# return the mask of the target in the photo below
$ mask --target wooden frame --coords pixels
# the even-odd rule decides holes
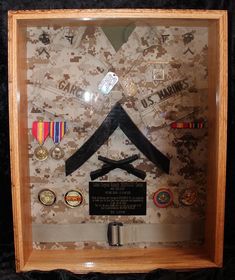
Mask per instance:
[[[226,135],[227,113],[227,13],[223,11],[175,10],[115,10],[61,10],[39,11],[9,11],[9,88],[11,159],[12,188],[16,265],[17,271],[63,269],[67,269],[77,273],[85,273],[91,271],[96,271],[109,273],[146,272],[157,268],[172,269],[195,269],[205,267],[221,267],[223,256],[223,240],[226,162]],[[208,119],[209,124],[209,152],[208,183],[205,244],[202,248],[176,248],[108,250],[103,249],[80,251],[38,251],[32,249],[30,205],[28,174],[27,165],[27,143],[21,135],[25,135],[26,119],[24,114],[26,103],[24,99],[26,95],[24,50],[19,49],[19,42],[23,38],[22,30],[19,26],[30,24],[36,24],[40,21],[81,18],[94,18],[100,20],[115,18],[142,18],[144,13],[145,18],[152,18],[156,20],[178,20],[180,24],[190,24],[190,20],[195,20],[200,24],[206,24],[209,28],[209,42],[210,56],[209,70],[211,74],[209,78],[209,95],[211,107]]]

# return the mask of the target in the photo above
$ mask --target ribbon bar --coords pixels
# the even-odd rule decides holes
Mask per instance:
[[[204,122],[175,122],[171,124],[171,128],[182,129],[199,129],[204,128],[205,124],[204,126]]]

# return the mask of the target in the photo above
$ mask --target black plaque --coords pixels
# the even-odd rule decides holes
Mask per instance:
[[[146,215],[146,182],[89,182],[89,214],[92,215]]]

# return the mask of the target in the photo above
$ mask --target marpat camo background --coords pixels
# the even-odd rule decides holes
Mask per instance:
[[[199,221],[203,227],[204,210],[206,195],[207,137],[207,126],[202,129],[171,129],[170,124],[175,121],[207,121],[207,109],[208,71],[207,67],[208,29],[204,27],[159,26],[143,21],[125,23],[121,26],[105,26],[89,25],[67,26],[59,25],[27,27],[28,125],[29,157],[32,217],[34,225],[45,224],[58,224],[62,225],[90,223],[108,223],[114,221],[127,223],[182,224]],[[143,216],[89,216],[89,190],[90,172],[100,168],[102,163],[97,159],[100,155],[119,160],[137,153],[141,158],[134,163],[135,167],[147,172],[147,214]],[[97,129],[116,102],[119,102],[144,135],[165,155],[170,159],[170,174],[165,174],[151,162],[136,148],[119,128],[114,132],[106,143],[83,165],[71,175],[65,177],[65,162]],[[65,157],[58,161],[50,157],[45,161],[38,161],[33,154],[38,144],[31,134],[32,122],[41,119],[48,121],[66,121],[69,129],[59,145],[65,151]],[[69,247],[81,248],[86,247],[108,247],[107,243],[98,242],[47,243],[34,242],[34,248],[65,249]],[[168,188],[173,192],[174,204],[167,208],[157,208],[153,202],[153,195],[159,188]],[[96,180],[101,182],[124,181],[142,181],[119,168]],[[110,70],[118,76],[119,80],[109,94],[103,95],[98,89],[99,84]],[[64,196],[66,192],[74,189],[82,192],[84,200],[81,206],[71,209],[64,203]],[[179,203],[179,193],[186,188],[194,188],[198,193],[198,198],[194,206],[186,207]],[[57,195],[56,203],[50,207],[43,206],[38,199],[38,192],[46,188],[50,189]],[[107,27],[115,32],[118,27],[121,32],[118,46],[106,34]],[[186,86],[177,93],[169,91],[169,87],[179,82]],[[153,244],[139,243],[127,245],[136,247],[158,246],[163,244]],[[158,92],[167,87],[169,95],[160,100]],[[55,146],[51,138],[47,138],[44,145],[49,150]],[[157,71],[164,74],[163,80],[156,80],[154,75]],[[179,242],[178,245],[186,245],[188,242]]]

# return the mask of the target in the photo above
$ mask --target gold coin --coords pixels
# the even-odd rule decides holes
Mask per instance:
[[[63,158],[64,156],[64,151],[58,146],[54,147],[53,149],[51,149],[50,153],[52,158],[56,160],[59,160]]]
[[[195,189],[189,188],[184,189],[180,194],[179,197],[179,202],[185,206],[192,206],[197,201],[198,195],[197,191]]]
[[[72,191],[68,191],[65,195],[64,199],[66,204],[71,207],[76,207],[82,204],[83,200],[83,194],[82,196],[81,192],[74,190],[70,190]]]
[[[40,191],[38,195],[38,198],[41,203],[42,204],[46,206],[51,206],[55,203],[56,199],[56,196],[54,192],[48,189],[44,189]]]
[[[45,147],[41,146],[40,146],[36,148],[34,152],[34,154],[37,160],[43,161],[47,159],[49,154],[47,149]]]

